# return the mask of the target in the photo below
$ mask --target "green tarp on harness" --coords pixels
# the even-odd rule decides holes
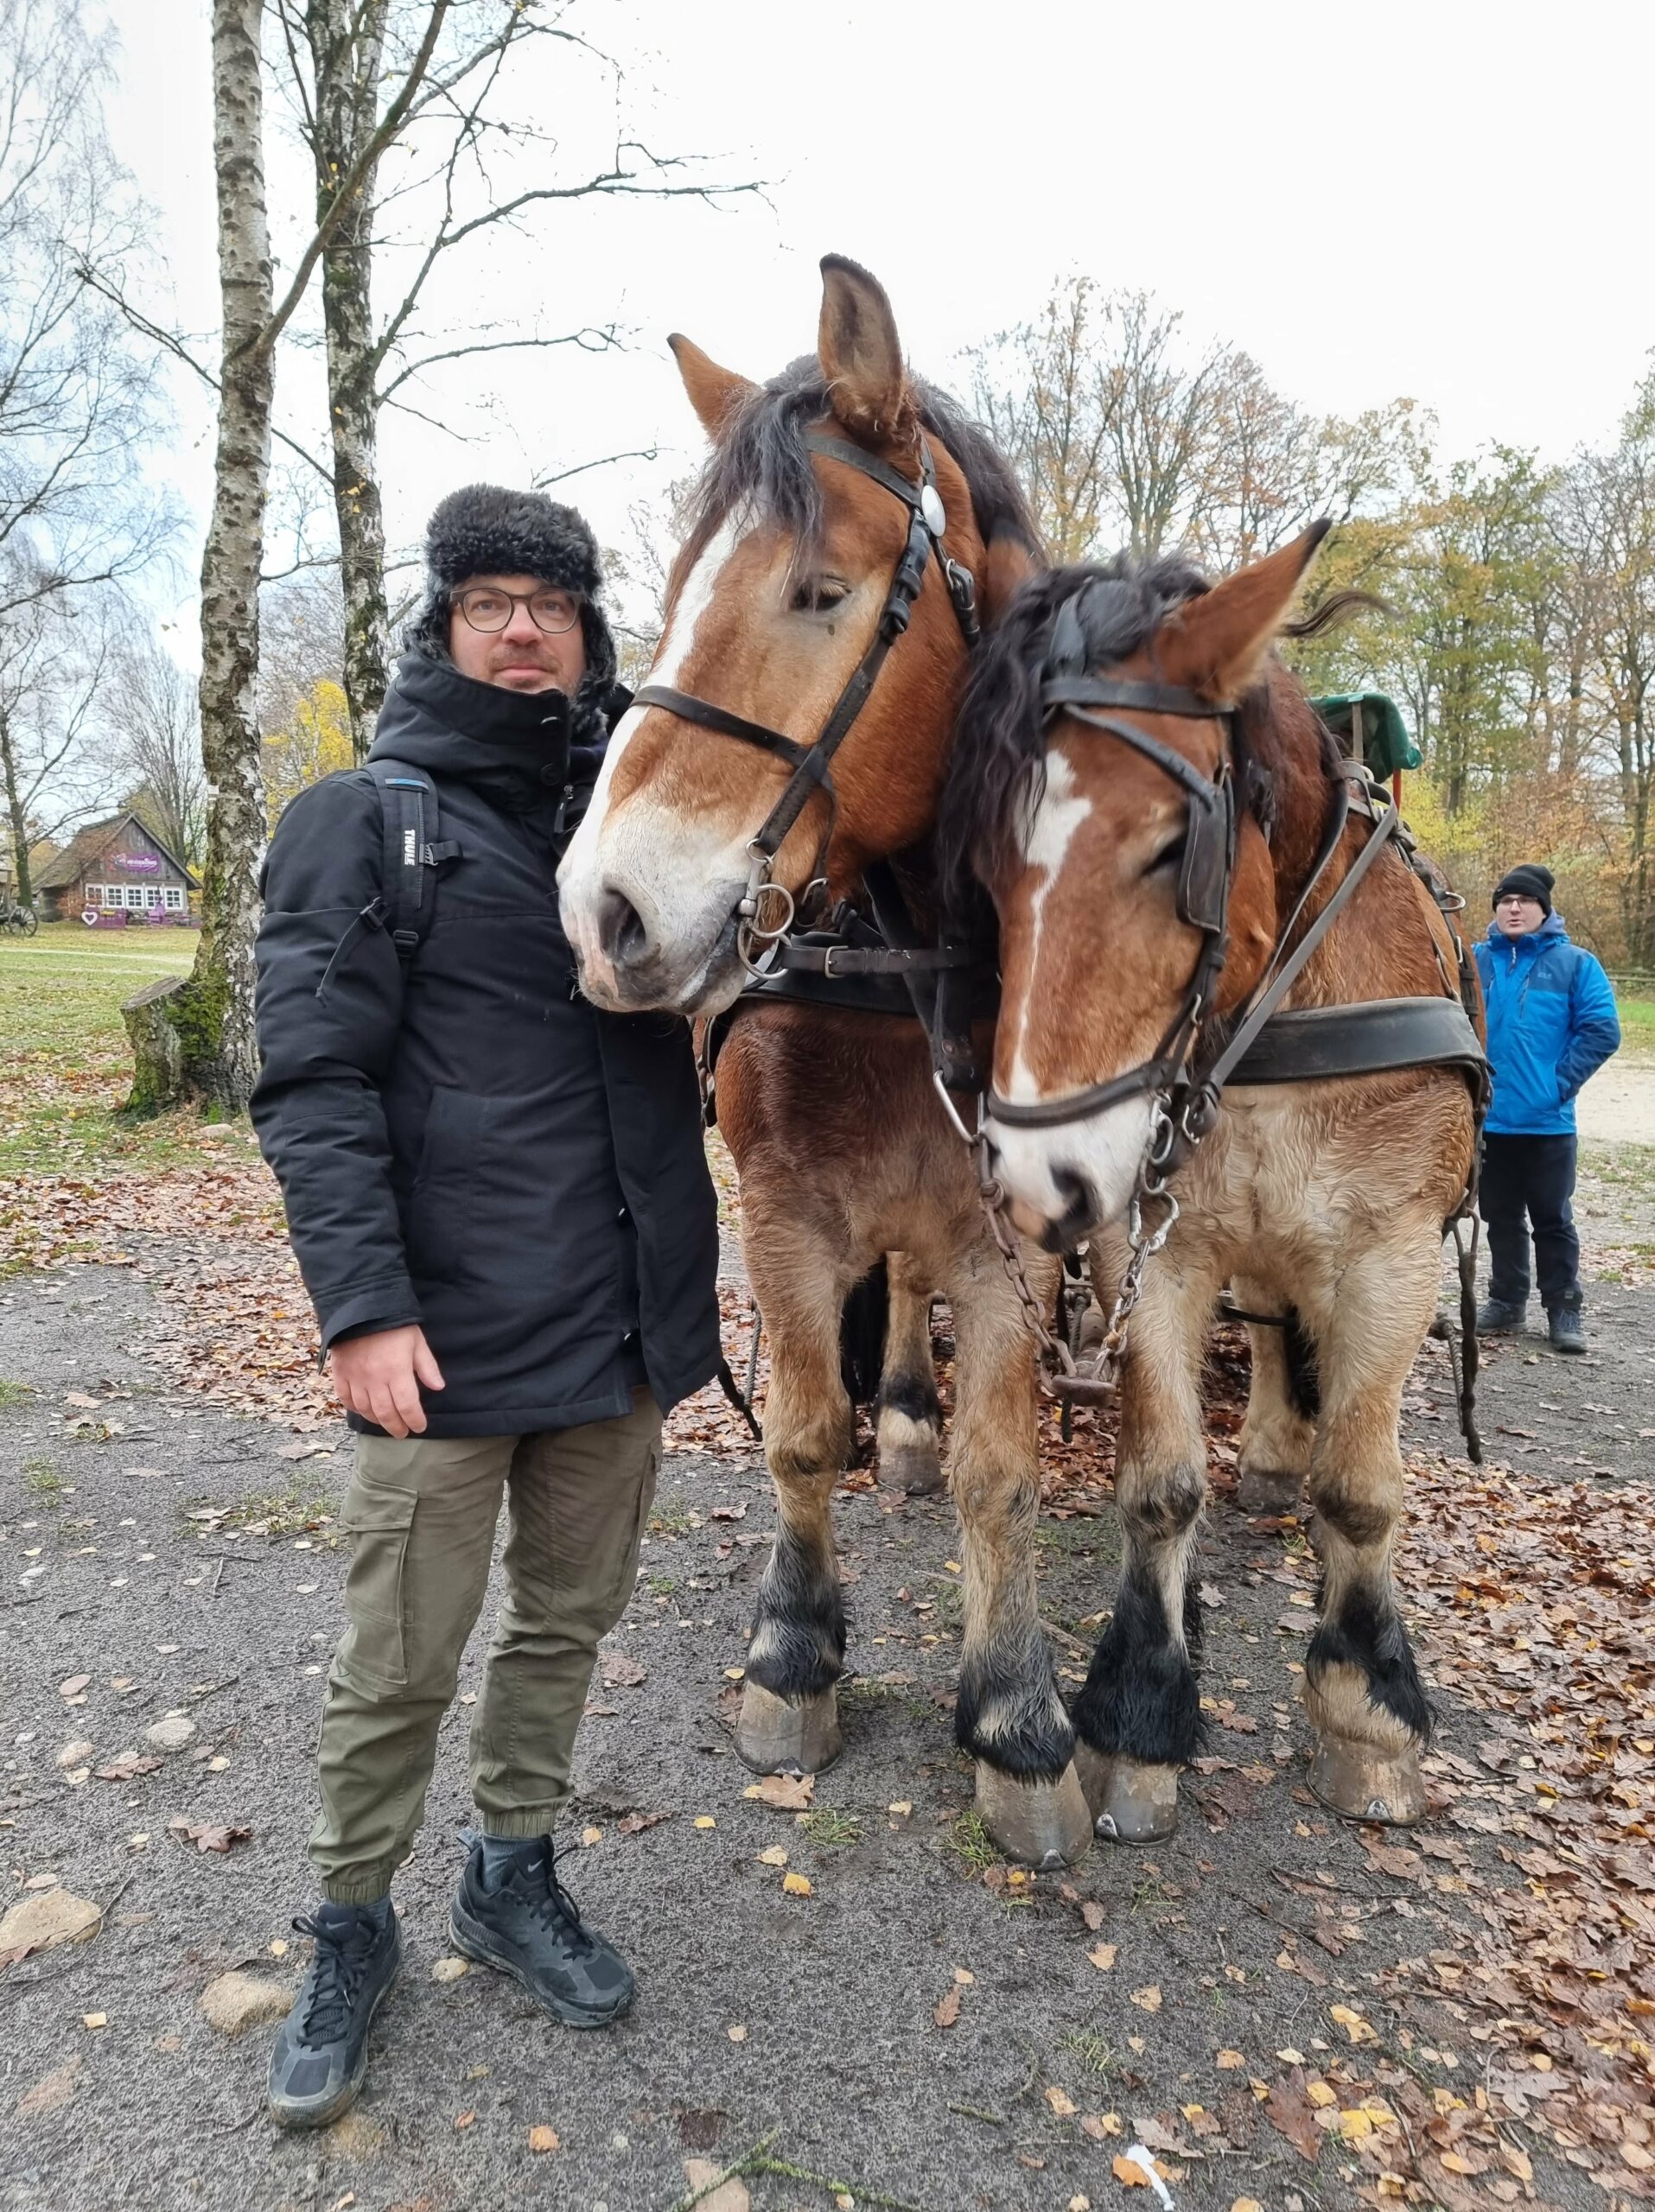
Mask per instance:
[[[1378,779],[1384,780],[1402,771],[1419,768],[1423,756],[1409,734],[1399,708],[1387,695],[1372,691],[1314,698],[1311,703],[1346,753],[1359,760]],[[1359,749],[1354,741],[1355,715],[1361,709],[1361,742]]]

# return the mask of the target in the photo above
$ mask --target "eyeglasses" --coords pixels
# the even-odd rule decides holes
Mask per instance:
[[[519,605],[525,605],[536,626],[544,633],[560,634],[572,630],[580,620],[582,601],[578,594],[545,588],[529,594],[506,592],[502,588],[480,586],[459,592],[449,601],[473,629],[484,633],[498,633],[507,628]]]

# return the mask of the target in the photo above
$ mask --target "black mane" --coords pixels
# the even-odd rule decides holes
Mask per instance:
[[[685,557],[692,560],[729,514],[745,511],[789,532],[796,541],[795,563],[804,563],[818,550],[824,517],[821,491],[803,433],[831,411],[826,379],[816,356],[805,356],[754,390],[741,404],[710,458],[688,504]],[[945,447],[965,477],[979,533],[986,543],[1008,534],[1036,552],[1039,542],[1025,496],[1009,465],[993,445],[985,431],[951,398],[921,379],[909,380],[923,427]]]
[[[1092,669],[1108,667],[1139,650],[1174,608],[1211,588],[1204,574],[1186,558],[1173,555],[1139,563],[1123,554],[1105,563],[1073,564],[1038,575],[1023,585],[981,645],[963,702],[939,823],[939,852],[944,882],[961,893],[977,868],[990,872],[1004,856],[1028,805],[1038,801],[1045,775],[1045,736],[1039,696],[1054,620],[1060,608],[1088,585],[1078,609]]]

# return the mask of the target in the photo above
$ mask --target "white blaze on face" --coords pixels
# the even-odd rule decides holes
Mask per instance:
[[[599,896],[607,887],[624,894],[644,923],[652,944],[668,951],[687,938],[705,934],[710,893],[720,897],[731,880],[745,881],[748,862],[743,833],[731,834],[714,820],[664,807],[640,789],[617,810],[610,804],[618,765],[652,709],[634,706],[624,715],[609,741],[589,810],[570,842],[557,874],[563,923],[581,965],[583,981],[602,989],[614,976],[598,943],[595,918]],[[696,643],[697,631],[740,538],[735,520],[728,518],[703,550],[677,597],[648,680],[674,688]]]
[[[997,1155],[996,1172],[1009,1193],[1052,1222],[1068,1212],[1072,1196],[1056,1176],[1079,1175],[1094,1194],[1099,1220],[1123,1213],[1149,1132],[1152,1110],[1149,1100],[1134,1098],[1083,1119],[1047,1128],[1011,1128],[990,1119],[990,1129]],[[1091,811],[1091,801],[1077,794],[1075,773],[1065,755],[1055,748],[1047,755],[1045,788],[1026,818],[1022,842],[1028,867],[1042,871],[1030,899],[1028,976],[1007,1081],[1006,1096],[1011,1103],[1038,1103],[1044,1095],[1027,1058],[1031,1005],[1045,986],[1039,966],[1045,910],[1078,832]]]

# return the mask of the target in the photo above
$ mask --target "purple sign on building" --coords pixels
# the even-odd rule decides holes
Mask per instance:
[[[116,854],[110,856],[111,864],[119,868],[144,873],[158,873],[162,866],[161,859],[154,855]]]

